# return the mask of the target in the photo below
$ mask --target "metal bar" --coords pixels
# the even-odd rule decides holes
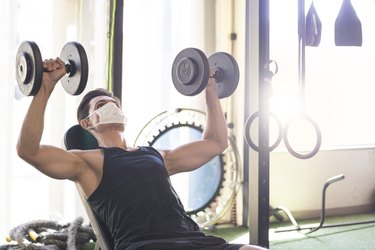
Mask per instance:
[[[259,111],[259,73],[258,75],[259,69],[259,1],[247,0],[246,3],[246,47],[245,68],[246,66],[245,75],[245,101],[244,106],[245,114],[245,121],[254,112]],[[258,229],[259,213],[258,205],[259,201],[258,182],[259,184],[258,173],[258,168],[256,163],[258,160],[258,156],[256,152],[252,152],[247,146],[244,150],[244,165],[248,182],[247,187],[248,200],[247,203],[248,207],[247,221],[249,224],[249,243],[255,245],[259,245],[259,234]]]
[[[111,45],[113,50],[110,50],[111,65],[112,67],[110,68],[111,72],[110,73],[112,77],[110,78],[112,82],[111,81],[112,90],[115,96],[122,100],[122,71],[123,49],[123,0],[111,0],[111,15],[115,15],[111,19],[113,23],[113,28],[112,32],[113,40]],[[113,13],[113,7],[115,11]]]
[[[322,196],[322,204],[321,213],[320,222],[319,226],[313,229],[309,232],[307,233],[309,234],[318,230],[323,226],[325,219],[325,213],[326,195],[326,191],[329,186],[333,183],[343,180],[345,178],[343,174],[341,174],[331,178],[326,181],[323,187]]]
[[[302,112],[305,112],[305,54],[306,40],[306,36],[305,9],[305,0],[298,0],[298,60],[299,90],[299,94],[301,109]]]
[[[258,205],[259,215],[258,225],[259,237],[259,245],[269,248],[269,217],[270,213],[269,204],[269,165],[270,163],[269,140],[269,83],[266,79],[266,72],[268,72],[269,52],[269,0],[261,0],[259,3],[259,109],[260,113],[259,118],[259,157],[258,166],[259,170],[258,174],[259,178],[259,201]]]
[[[243,192],[242,190],[243,196],[243,225],[248,226],[249,224],[249,215],[250,211],[249,204],[249,166],[250,164],[249,149],[244,139],[243,156]],[[250,98],[246,98],[246,95],[249,95],[250,91],[250,72],[249,74],[251,64],[250,59],[250,25],[246,25],[246,35],[245,52],[246,50],[245,63],[246,69],[244,73],[245,77],[245,83],[244,90],[245,94],[244,103],[244,122],[250,115]],[[250,5],[249,0],[247,0],[246,5],[246,24],[250,24]]]

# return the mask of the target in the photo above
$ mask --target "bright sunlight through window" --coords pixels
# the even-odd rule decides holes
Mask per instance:
[[[273,94],[271,100],[271,111],[281,118],[284,124],[301,110],[301,105],[305,104],[304,113],[313,119],[319,127],[322,133],[322,149],[369,147],[375,145],[375,89],[373,69],[373,57],[375,53],[375,1],[365,0],[355,0],[351,1],[362,26],[362,34],[363,42],[361,47],[351,46],[335,46],[335,22],[343,0],[314,0],[313,2],[322,26],[321,41],[318,47],[306,47],[305,52],[306,73],[305,82],[305,99],[301,100],[299,95],[298,72],[298,56],[297,1],[291,0],[270,0],[270,59],[275,60],[279,67],[279,73],[272,78]],[[315,132],[307,122],[294,129],[290,136],[290,141],[298,141],[298,149],[310,148],[315,143],[316,137]],[[313,1],[305,1],[305,13],[307,13]]]

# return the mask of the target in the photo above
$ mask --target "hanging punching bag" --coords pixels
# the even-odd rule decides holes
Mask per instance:
[[[316,47],[319,46],[321,40],[322,24],[312,1],[310,7],[306,16],[306,46]]]
[[[350,0],[343,0],[341,7],[335,22],[335,42],[336,46],[362,46],[362,29],[361,22],[358,17]]]

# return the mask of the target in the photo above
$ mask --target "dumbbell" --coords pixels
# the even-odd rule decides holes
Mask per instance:
[[[239,70],[237,62],[230,54],[223,52],[218,52],[214,53],[207,58],[204,52],[196,48],[186,48],[178,53],[174,60],[171,73],[173,83],[178,92],[187,96],[193,96],[198,94],[204,90],[210,76],[210,67],[214,67],[214,76],[217,86],[217,94],[219,98],[224,98],[232,95],[237,87],[239,79]]]
[[[43,73],[48,71],[43,65],[41,54],[39,48],[35,42],[31,41],[25,41],[20,44],[17,52],[16,61],[16,77],[20,91],[27,96],[34,96],[39,92],[42,81]],[[67,74],[60,80],[66,92],[72,95],[78,95],[82,93],[86,86],[88,77],[88,69],[89,71],[87,56],[83,46],[77,42],[67,42],[61,50],[60,58],[66,63],[65,66]]]

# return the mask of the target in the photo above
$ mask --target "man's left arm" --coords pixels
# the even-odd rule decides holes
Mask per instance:
[[[161,151],[165,162],[166,168],[170,175],[182,172],[192,171],[202,166],[216,156],[222,153],[228,146],[228,138],[227,123],[222,110],[221,105],[216,92],[216,84],[215,79],[210,77],[205,90],[206,106],[206,125],[202,135],[202,139],[182,145],[172,150]],[[213,69],[211,69],[210,75],[213,75]]]

